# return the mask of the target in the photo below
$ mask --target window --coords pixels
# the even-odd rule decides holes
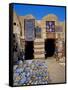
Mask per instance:
[[[12,23],[15,25],[16,25],[16,22]]]
[[[41,28],[37,26],[36,28],[35,26],[35,37],[37,38],[41,38]]]
[[[46,21],[46,31],[49,32],[55,32],[55,21]]]

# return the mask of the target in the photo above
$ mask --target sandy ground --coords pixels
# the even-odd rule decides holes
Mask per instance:
[[[61,65],[60,63],[56,62],[55,58],[51,57],[49,58],[47,58],[46,61],[48,67],[49,79],[48,83],[64,83],[65,81],[65,64],[63,64]]]

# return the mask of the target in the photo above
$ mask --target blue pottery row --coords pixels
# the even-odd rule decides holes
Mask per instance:
[[[44,60],[27,60],[26,62],[26,60],[23,62],[20,60],[18,65],[14,65],[14,74],[13,72],[14,85],[29,85],[42,84],[48,84],[48,77],[47,66]]]

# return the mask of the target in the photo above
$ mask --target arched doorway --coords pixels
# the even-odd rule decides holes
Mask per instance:
[[[55,49],[55,39],[46,39],[45,42],[45,50],[46,54],[45,52],[45,57],[50,57],[54,55]]]

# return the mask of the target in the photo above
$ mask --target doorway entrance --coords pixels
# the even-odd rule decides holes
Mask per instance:
[[[33,41],[25,41],[25,60],[33,59],[34,57],[33,52],[34,54],[33,45]]]
[[[45,42],[45,53],[46,51],[45,56],[46,58],[49,57],[53,56],[55,51],[55,39],[46,39]]]

